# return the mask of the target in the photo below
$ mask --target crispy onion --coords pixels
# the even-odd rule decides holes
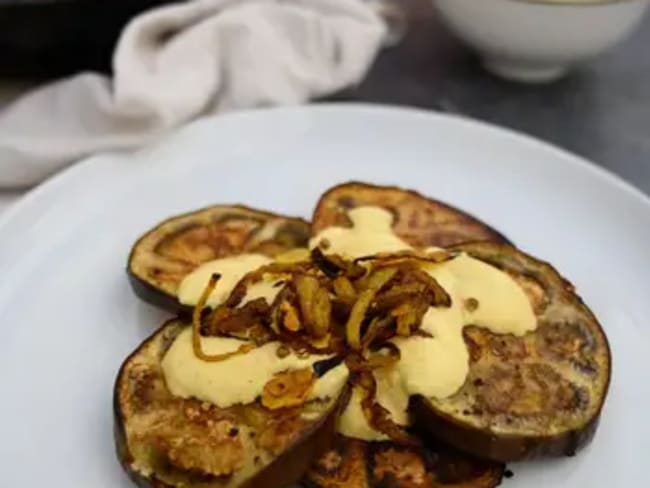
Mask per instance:
[[[325,255],[318,249],[311,251],[311,261],[273,263],[248,273],[238,282],[225,302],[212,311],[209,317],[203,317],[204,308],[220,277],[217,273],[212,276],[193,312],[192,321],[192,344],[195,355],[203,361],[221,361],[245,353],[270,340],[279,340],[278,358],[293,353],[302,358],[312,354],[329,354],[328,367],[344,360],[351,372],[351,381],[363,391],[361,408],[369,424],[395,442],[405,445],[418,445],[418,440],[391,418],[391,412],[377,402],[377,382],[374,374],[378,369],[394,367],[401,359],[400,349],[390,340],[396,337],[430,336],[419,329],[429,307],[449,307],[452,299],[438,281],[423,269],[423,263],[436,264],[456,256],[444,251],[429,256],[411,252],[365,257],[354,260],[346,260],[336,255]],[[305,403],[317,377],[324,373],[316,370],[279,373],[264,388],[261,405],[271,410],[296,407]],[[201,350],[201,333],[205,335],[227,336],[250,340],[234,351],[226,354],[210,355]],[[280,283],[281,288],[270,305],[263,297],[243,304],[250,285],[265,279],[272,279]]]
[[[311,267],[311,263],[307,262],[275,262],[263,266],[244,275],[235,286],[225,303],[226,306],[233,308],[239,306],[246,295],[249,286],[264,279],[265,275],[276,275],[283,278],[292,276],[296,273],[305,271]]]
[[[429,296],[429,303],[433,306],[440,306],[447,307],[451,306],[451,298],[447,292],[433,276],[418,268],[409,270],[409,274],[412,279],[416,280],[424,285]]]
[[[315,265],[329,278],[334,278],[340,274],[346,267],[339,261],[333,257],[329,258],[317,247],[311,251],[311,258]]]
[[[329,332],[331,313],[331,304],[328,290],[321,286],[320,282],[317,277],[309,274],[298,274],[295,279],[295,284],[302,317],[304,325],[310,335],[318,339],[325,337]]]
[[[352,305],[355,301],[357,297],[357,293],[354,286],[348,277],[344,276],[338,276],[332,281],[332,285],[333,291],[337,299],[341,302],[348,305]]]
[[[361,346],[361,328],[367,312],[377,291],[370,289],[362,291],[353,306],[346,324],[346,336],[347,342],[351,349],[356,350],[360,350]]]
[[[284,346],[298,355],[331,353],[345,360],[353,371],[365,372],[394,365],[400,358],[399,349],[389,341],[395,336],[406,337],[420,334],[420,327],[424,315],[430,306],[451,306],[451,299],[445,289],[428,273],[422,269],[422,263],[440,263],[456,256],[445,251],[433,254],[409,252],[371,256],[348,260],[336,255],[326,255],[317,248],[311,251],[311,261],[273,263],[248,273],[238,282],[225,302],[213,311],[202,327],[202,313],[208,298],[216,286],[219,276],[213,275],[193,313],[193,348],[196,356],[205,361],[220,361],[249,351],[256,346],[248,342],[232,353],[209,355],[201,350],[201,333],[230,336],[249,340],[255,331],[255,345],[278,339]],[[281,289],[270,306],[262,297],[242,305],[250,285],[269,277],[281,280]],[[372,412],[378,423],[388,430],[392,429],[381,409],[370,398],[366,402],[366,411]]]
[[[237,355],[244,354],[255,348],[254,344],[244,344],[235,351],[228,353],[215,355],[211,355],[204,353],[201,347],[201,324],[202,312],[209,297],[214,290],[221,276],[215,273],[211,277],[198,302],[193,311],[192,320],[192,345],[195,356],[204,361],[211,362],[216,362],[225,360]]]
[[[428,306],[450,306],[450,297],[438,282],[420,267],[420,261],[437,262],[454,256],[444,250],[435,255],[424,255],[411,252],[365,257],[352,261],[333,255],[326,256],[318,249],[313,249],[310,262],[294,262],[272,263],[248,273],[238,282],[225,302],[213,311],[204,328],[206,333],[248,338],[249,332],[247,325],[259,329],[255,335],[268,341],[272,338],[287,339],[302,350],[341,350],[342,345],[353,351],[366,351],[372,345],[381,344],[395,335],[406,337],[417,331]],[[270,306],[264,306],[263,299],[241,306],[250,285],[270,276],[281,279],[282,289]],[[201,323],[200,314],[213,286],[209,285],[195,311],[194,325]],[[196,345],[197,355],[207,357]],[[200,339],[196,336],[193,341],[198,344]],[[265,327],[269,333],[260,334]]]
[[[385,312],[389,311],[406,302],[419,298],[426,292],[426,288],[424,284],[417,282],[412,283],[398,284],[382,293],[373,304],[373,311],[377,313]]]
[[[272,333],[266,326],[270,315],[271,309],[265,299],[261,297],[250,301],[238,308],[230,308],[223,305],[218,306],[201,324],[201,334],[204,336],[228,336],[243,339],[252,339],[259,345],[268,341],[272,338]]]
[[[282,324],[288,331],[292,332],[296,332],[301,329],[301,325],[297,310],[286,300],[281,302],[279,306],[279,310],[283,315]]]
[[[392,317],[386,316],[381,317],[376,317],[372,319],[363,336],[361,346],[362,351],[368,350],[375,341],[382,342],[390,337],[383,337],[383,334],[387,333],[391,335],[389,329],[391,326],[393,321]]]
[[[352,261],[357,264],[369,261],[384,266],[393,266],[401,263],[415,260],[426,263],[435,264],[439,264],[455,258],[459,253],[441,250],[430,253],[426,253],[419,251],[407,250],[388,253],[380,253],[356,258]]]
[[[368,310],[374,299],[378,291],[394,277],[397,272],[397,268],[384,268],[373,272],[366,277],[362,278],[364,281],[363,285],[365,289],[359,294],[357,299],[353,306],[346,324],[346,338],[349,346],[354,350],[359,350],[361,347],[361,329]]]
[[[261,398],[262,405],[270,410],[274,410],[302,405],[307,399],[314,386],[316,378],[315,372],[310,368],[284,372],[276,374],[264,387]]]
[[[376,349],[372,351],[365,351],[361,354],[349,354],[346,359],[346,364],[351,371],[368,371],[393,366],[401,359],[401,353],[398,347],[394,343],[386,342]],[[383,354],[384,349],[388,351],[388,354]]]
[[[325,255],[318,247],[311,250],[311,259],[318,269],[326,276],[331,279],[341,275],[345,275],[349,278],[354,279],[358,278],[364,275],[367,269],[353,261],[346,260],[335,254]]]
[[[387,436],[392,440],[402,445],[415,446],[420,446],[420,441],[392,420],[390,412],[385,408],[379,404],[376,398],[377,390],[377,385],[375,377],[371,371],[362,371],[358,373],[358,385],[363,389],[364,393],[361,405],[364,415],[370,425]]]
[[[429,307],[428,303],[423,300],[416,300],[409,303],[405,303],[397,307],[390,311],[390,316],[395,318],[396,324],[396,332],[398,336],[407,337],[413,334],[420,326],[424,315]]]

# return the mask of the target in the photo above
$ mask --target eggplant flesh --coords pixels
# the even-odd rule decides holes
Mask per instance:
[[[201,264],[216,259],[243,253],[259,253],[271,257],[294,248],[306,247],[310,234],[309,224],[304,219],[283,216],[243,206],[217,205],[174,217],[162,222],[141,236],[132,249],[128,260],[127,273],[135,294],[148,303],[175,313],[186,313],[190,309],[178,302],[177,291],[182,279]]]
[[[505,468],[502,464],[479,460],[437,442],[428,442],[425,446],[419,447],[400,446],[392,442],[367,442],[338,435],[332,447],[312,467],[303,480],[302,485],[306,488],[377,488],[384,487],[407,488],[492,488],[500,485]]]
[[[538,260],[510,246],[487,243],[473,243],[451,247],[500,268],[512,276],[528,294],[537,318],[537,329],[521,337],[494,334],[485,329],[474,327],[465,327],[464,338],[470,353],[470,371],[464,385],[456,394],[444,399],[415,397],[410,400],[416,428],[469,454],[500,462],[509,462],[541,457],[571,456],[585,446],[594,436],[609,386],[611,371],[611,353],[605,333],[595,317],[574,290],[573,286],[547,263]]]
[[[118,459],[127,473],[139,486],[155,488],[233,488],[254,487],[285,488],[299,480],[313,462],[330,446],[335,434],[336,417],[347,396],[347,388],[342,388],[337,397],[309,402],[301,408],[270,411],[258,403],[222,408],[200,401],[172,396],[166,387],[161,365],[163,355],[175,338],[188,325],[178,320],[171,320],[142,343],[124,362],[118,374],[114,391],[114,433]]]
[[[393,213],[393,230],[404,241],[414,247],[422,248],[431,247],[446,247],[472,241],[486,241],[500,243],[510,243],[507,238],[487,224],[463,211],[447,204],[424,196],[414,191],[392,186],[381,186],[355,182],[349,182],[331,188],[322,195],[316,206],[312,219],[312,231],[314,235],[327,227],[336,226],[350,226],[346,212],[358,206],[379,206]]]

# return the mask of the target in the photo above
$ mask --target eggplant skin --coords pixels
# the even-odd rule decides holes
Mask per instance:
[[[531,299],[538,323],[537,329],[523,336],[499,336],[481,328],[467,327],[464,334],[470,354],[470,370],[466,381],[457,393],[446,399],[438,399],[413,396],[408,407],[414,420],[416,430],[474,456],[499,462],[513,462],[545,457],[573,456],[594,438],[610,386],[612,365],[611,351],[607,337],[599,322],[575,291],[574,286],[547,263],[536,259],[511,246],[488,243],[467,243],[452,248],[500,268],[522,283],[523,288]]]
[[[314,430],[303,434],[302,438],[289,449],[242,486],[240,488],[286,488],[299,481],[315,460],[327,451],[334,439],[338,410],[334,409]],[[141,488],[178,488],[162,482],[154,474],[150,477],[146,477],[134,470],[132,466],[132,459],[128,449],[123,419],[117,403],[114,409],[114,435],[117,457],[123,469],[134,483]]]
[[[487,429],[478,429],[464,425],[452,416],[447,416],[431,408],[427,399],[421,396],[415,396],[410,399],[409,409],[416,419],[416,428],[438,440],[451,443],[458,449],[469,454],[497,462],[516,462],[540,458],[573,456],[580,450],[590,443],[594,437],[600,420],[600,414],[592,419],[580,430],[571,430],[555,436],[518,436],[512,435],[506,436],[496,435]]]
[[[369,442],[338,435],[333,446],[312,468],[301,482],[304,488],[430,488],[435,487],[456,488],[493,488],[500,485],[505,469],[503,464],[479,460],[453,449],[446,445],[435,441],[425,443],[421,446],[402,446],[389,441]]]
[[[508,238],[487,224],[462,210],[440,201],[429,198],[415,191],[394,186],[383,186],[353,181],[331,187],[320,198],[315,208],[312,218],[312,231],[314,235],[325,228],[336,225],[342,226],[349,225],[345,212],[359,206],[379,206],[391,212],[394,216],[393,228],[396,234],[406,242],[415,247],[446,247],[472,241],[486,241],[504,244],[511,244]]]
[[[159,223],[141,236],[132,247],[126,269],[130,284],[135,294],[144,301],[173,313],[186,316],[192,309],[177,302],[177,287],[185,276],[204,262],[241,253],[254,252],[271,256],[298,247],[306,247],[310,236],[310,224],[301,218],[285,216],[240,205],[215,205],[171,217]]]
[[[347,385],[327,413],[307,429],[301,433],[297,440],[268,465],[263,468],[251,478],[239,486],[239,488],[286,488],[299,480],[312,464],[317,459],[331,447],[336,435],[336,421],[349,398],[350,391]],[[116,378],[113,397],[114,439],[117,458],[123,469],[135,484],[143,488],[179,488],[160,480],[155,473],[145,476],[133,468],[134,460],[128,446],[125,415],[120,403],[119,389],[128,364],[140,351],[162,331],[169,327],[173,327],[180,321],[172,319],[163,324],[159,329],[141,343],[139,347],[122,363]],[[185,484],[182,488],[192,488],[192,484]]]
[[[144,488],[174,488],[153,477],[149,478],[143,476],[135,471],[132,467],[133,459],[129,451],[127,442],[125,426],[125,418],[119,400],[119,387],[125,368],[129,361],[137,352],[142,347],[154,337],[157,331],[144,340],[138,347],[122,364],[117,375],[113,390],[113,432],[117,458],[123,469],[132,481],[138,486]],[[174,321],[173,319],[163,325],[162,327]]]
[[[114,435],[117,457],[123,469],[131,480],[136,485],[143,488],[175,488],[157,479],[155,476],[149,477],[145,477],[138,473],[132,468],[131,463],[132,459],[128,450],[124,425],[121,421],[121,415],[116,407],[114,414]]]
[[[181,304],[176,296],[167,293],[163,290],[142,279],[135,274],[128,267],[127,275],[131,288],[135,295],[143,301],[149,304],[178,316],[186,318],[191,316],[194,307]]]

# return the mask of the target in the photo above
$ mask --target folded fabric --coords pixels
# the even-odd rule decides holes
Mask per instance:
[[[24,96],[0,112],[0,188],[31,185],[84,156],[102,151],[137,147],[199,116],[243,108],[283,104],[296,104],[337,91],[361,80],[374,59],[386,31],[385,25],[374,9],[362,0],[196,0],[151,10],[137,17],[126,27],[118,43],[113,61],[113,80],[95,73],[85,73],[50,84]]]

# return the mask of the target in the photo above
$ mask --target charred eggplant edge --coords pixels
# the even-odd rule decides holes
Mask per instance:
[[[350,186],[362,187],[368,190],[376,190],[406,193],[412,196],[423,200],[452,212],[456,213],[465,218],[470,220],[484,228],[486,232],[492,237],[486,240],[490,242],[513,245],[513,243],[504,235],[480,219],[450,204],[434,199],[428,197],[415,190],[403,188],[395,185],[383,185],[367,183],[355,180],[351,180],[334,186],[325,191],[320,197],[316,205],[312,214],[312,235],[323,229],[315,225],[316,219],[313,218],[318,215],[324,205],[325,200],[333,193],[340,190],[345,187]]]
[[[250,479],[240,486],[240,488],[284,488],[299,481],[312,464],[316,460],[330,447],[336,434],[336,421],[342,409],[346,405],[350,395],[350,389],[346,386],[328,412],[312,426],[303,432],[295,442],[284,452]],[[114,384],[113,395],[114,438],[117,458],[123,469],[131,480],[138,486],[142,488],[178,488],[162,481],[156,477],[155,473],[149,477],[142,475],[132,468],[133,458],[129,450],[127,441],[124,415],[119,400],[119,390],[122,378],[126,368],[130,361],[163,330],[179,320],[177,317],[165,322],[153,333],[141,342],[138,346],[123,362],[120,367]]]
[[[573,456],[588,444],[594,438],[609,390],[612,374],[612,359],[611,348],[607,335],[591,310],[574,290],[574,286],[549,263],[529,255],[509,244],[495,244],[503,250],[514,249],[528,258],[534,259],[540,266],[561,280],[563,287],[572,294],[574,305],[581,308],[589,315],[596,327],[596,332],[602,336],[608,363],[603,391],[593,415],[587,420],[582,428],[568,430],[559,434],[543,436],[494,434],[488,429],[480,429],[468,425],[452,415],[441,412],[430,404],[426,398],[420,395],[412,396],[409,401],[409,410],[413,416],[416,429],[471,455],[481,458],[504,463],[548,457],[560,457]],[[474,242],[457,245],[453,247],[470,246],[481,242]]]
[[[142,300],[156,307],[184,317],[190,317],[193,307],[181,304],[176,296],[168,293],[153,285],[150,281],[134,272],[132,266],[136,252],[143,241],[170,221],[185,219],[199,213],[219,208],[231,208],[247,212],[253,212],[267,218],[275,218],[298,222],[304,225],[306,229],[311,229],[310,223],[301,217],[293,217],[275,213],[240,204],[229,205],[225,204],[207,206],[180,214],[175,215],[160,221],[137,238],[129,253],[126,270],[129,282],[134,293]]]

